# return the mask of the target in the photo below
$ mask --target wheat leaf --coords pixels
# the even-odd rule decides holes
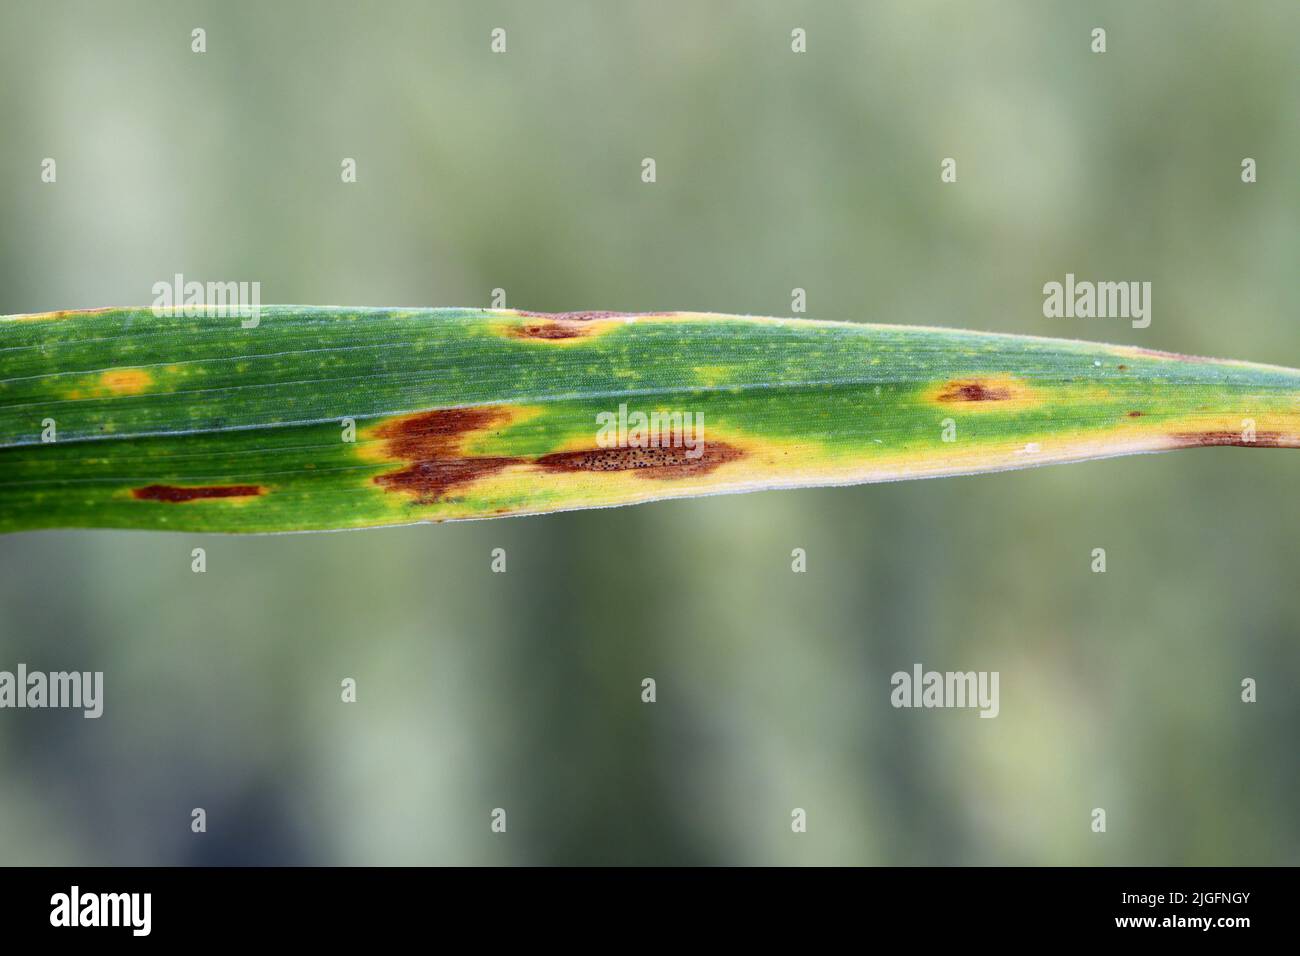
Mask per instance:
[[[0,318],[0,532],[64,526],[247,532],[318,530],[547,512],[705,494],[964,474],[1197,446],[1300,447],[1300,372],[1276,366],[1182,356],[1133,347],[942,329],[700,314],[540,313],[456,309],[414,310],[263,306],[255,328],[236,317],[186,316],[185,310],[113,309]]]

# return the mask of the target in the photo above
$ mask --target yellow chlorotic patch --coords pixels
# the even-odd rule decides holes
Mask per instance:
[[[82,310],[64,310],[6,316],[0,317],[3,321],[54,321],[113,311],[113,307],[105,307]]]
[[[1238,413],[1225,413],[1189,414],[1157,422],[1145,433],[1164,437],[1171,448],[1203,445],[1257,445],[1261,447],[1300,447],[1300,412],[1286,411],[1272,411],[1252,412],[1245,411]]]
[[[518,320],[495,323],[491,330],[502,337],[522,342],[533,342],[544,345],[557,346],[567,346],[584,343],[607,333],[626,324],[629,319],[614,317],[595,317],[593,312],[549,315],[521,315]]]
[[[692,370],[698,377],[698,384],[703,387],[711,388],[731,380],[733,370],[727,366],[710,365],[712,366],[696,366]]]
[[[927,448],[892,448],[874,444],[855,449],[832,449],[806,439],[774,440],[717,427],[707,432],[704,445],[726,450],[712,467],[673,470],[658,478],[653,468],[608,470],[590,467],[582,456],[588,445],[581,440],[569,440],[555,452],[532,461],[521,459],[476,483],[469,500],[450,502],[437,512],[443,517],[474,516],[476,503],[502,502],[498,513],[519,513],[601,506],[709,493],[866,482],[992,471],[1134,453],[1209,445],[1254,443],[1262,447],[1300,447],[1300,416],[1288,413],[1260,414],[1252,440],[1237,437],[1243,427],[1241,416],[1205,415],[1155,423],[1126,418],[1112,429],[1096,430],[1045,431],[986,443],[937,444]],[[1022,395],[1002,401],[1033,401]],[[526,498],[527,504],[506,503]]]
[[[153,381],[152,376],[143,369],[117,369],[102,373],[99,379],[100,385],[111,393],[118,395],[128,395],[141,394]]]

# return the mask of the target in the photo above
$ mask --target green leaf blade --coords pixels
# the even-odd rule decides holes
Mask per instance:
[[[545,512],[703,494],[963,474],[1193,446],[1300,447],[1300,372],[1275,366],[1170,355],[1131,347],[952,330],[683,313],[631,316],[613,313],[543,315],[502,310],[399,310],[264,306],[257,328],[241,328],[240,320],[123,309],[0,318],[0,532],[49,527],[118,527],[230,532],[318,530]],[[624,414],[688,415],[701,426],[698,457],[669,431],[663,447],[645,447],[599,424]]]

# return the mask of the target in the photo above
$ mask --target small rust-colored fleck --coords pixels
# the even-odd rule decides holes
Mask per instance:
[[[250,497],[262,495],[266,489],[256,485],[203,486],[181,486],[154,484],[132,490],[132,495],[137,499],[176,503],[215,498]]]

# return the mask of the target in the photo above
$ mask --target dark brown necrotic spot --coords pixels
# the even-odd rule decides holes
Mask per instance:
[[[576,324],[565,322],[539,323],[527,324],[513,328],[511,334],[518,338],[551,340],[580,338],[588,334],[587,330]]]
[[[1176,433],[1171,436],[1179,447],[1237,446],[1242,447],[1300,447],[1300,436],[1286,435],[1280,432],[1257,432],[1251,440],[1241,432],[1225,431],[1209,431],[1205,432]]]
[[[375,478],[376,483],[390,490],[412,493],[422,503],[430,503],[444,499],[450,490],[458,486],[469,484],[500,471],[518,460],[506,457],[481,456],[440,460],[420,461],[398,471],[384,474]]]
[[[951,382],[944,386],[938,397],[939,402],[976,402],[1005,400],[1010,397],[1010,391],[1005,387],[983,383],[978,381],[968,382]]]
[[[1132,410],[1127,413],[1127,417],[1132,417],[1134,418],[1143,416],[1143,412],[1136,410]]]
[[[131,490],[136,499],[177,503],[209,498],[250,497],[265,493],[262,487],[254,485],[204,486],[191,487],[156,484]]]
[[[655,479],[678,479],[707,474],[726,462],[736,460],[744,456],[744,451],[724,443],[714,442],[704,444],[699,454],[693,458],[689,453],[693,450],[682,447],[621,447],[559,452],[546,455],[536,459],[536,464],[549,472],[614,472],[635,471],[639,477]]]
[[[520,459],[496,456],[466,456],[460,452],[467,435],[503,425],[510,417],[504,410],[496,408],[464,408],[432,411],[388,422],[376,430],[376,435],[387,443],[385,450],[389,457],[410,462],[405,468],[375,476],[374,481],[386,490],[411,494],[422,504],[441,500],[453,489],[498,472]]]
[[[522,317],[540,320],[511,327],[508,332],[512,337],[536,340],[561,340],[581,338],[594,334],[596,329],[583,324],[606,319],[632,319],[643,317],[663,316],[670,313],[656,312],[637,313],[610,311],[577,311],[550,313],[517,310],[516,314]]]

